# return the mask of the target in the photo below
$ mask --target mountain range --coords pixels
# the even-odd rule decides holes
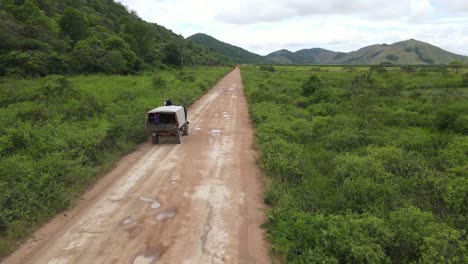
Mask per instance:
[[[367,46],[352,52],[338,52],[320,48],[304,49],[294,52],[284,49],[276,51],[264,56],[253,53],[241,48],[218,40],[206,34],[198,33],[187,38],[197,44],[227,57],[237,63],[264,63],[288,65],[305,64],[311,64],[330,65],[337,64],[342,65],[393,64],[397,65],[436,64],[448,64],[454,61],[460,61],[468,63],[468,57],[449,52],[431,44],[412,39],[398,42],[391,44],[378,44]]]

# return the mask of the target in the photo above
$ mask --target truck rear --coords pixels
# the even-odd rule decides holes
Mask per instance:
[[[152,142],[154,144],[159,144],[159,137],[174,137],[177,144],[181,144],[181,135],[188,135],[188,127],[189,123],[187,120],[187,113],[185,107],[181,106],[171,106],[162,106],[154,109],[147,112],[146,119],[146,128],[147,132],[151,134]]]

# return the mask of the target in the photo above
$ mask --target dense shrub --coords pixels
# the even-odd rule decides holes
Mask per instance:
[[[273,208],[267,210],[268,220],[266,227],[273,250],[286,263],[465,263],[468,258],[467,243],[468,163],[467,126],[468,106],[464,89],[453,89],[460,86],[461,74],[443,74],[443,69],[423,67],[417,75],[415,66],[404,66],[379,72],[381,68],[353,67],[352,71],[340,68],[326,69],[315,67],[280,67],[275,74],[261,72],[257,67],[243,67],[243,76],[252,120],[256,128],[256,143],[261,152],[260,164],[268,176],[265,199]],[[312,69],[316,74],[309,76]]]
[[[274,66],[270,65],[263,65],[259,66],[259,69],[263,71],[275,72],[276,70]]]
[[[315,75],[311,75],[302,85],[302,94],[307,97],[307,96],[311,96],[316,90],[322,87],[322,81]]]
[[[166,81],[161,76],[155,75],[152,79],[152,84],[153,88],[158,89],[162,89],[166,87]]]
[[[464,73],[462,79],[462,87],[468,87],[468,73]]]

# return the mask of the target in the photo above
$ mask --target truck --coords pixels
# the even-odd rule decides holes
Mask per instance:
[[[181,141],[181,136],[185,136],[188,135],[189,123],[187,120],[187,112],[185,107],[181,106],[169,105],[171,106],[164,106],[158,107],[147,112],[146,117],[146,122],[145,124],[147,132],[151,135],[151,140],[153,144],[159,144],[159,137],[175,137],[175,142],[180,145]]]

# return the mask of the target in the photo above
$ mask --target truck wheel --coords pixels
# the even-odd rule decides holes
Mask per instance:
[[[154,144],[158,144],[159,142],[159,138],[158,134],[154,134],[153,136],[152,134],[152,143]]]
[[[175,141],[176,144],[180,144],[181,142],[181,137],[180,133],[177,133]]]
[[[183,134],[181,135],[186,136],[188,135],[188,130],[189,128],[187,124],[186,123],[184,127]]]

